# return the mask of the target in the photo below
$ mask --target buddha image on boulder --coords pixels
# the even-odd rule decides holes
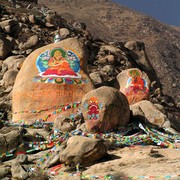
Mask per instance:
[[[81,75],[79,74],[80,68],[80,64],[79,59],[77,55],[71,51],[67,51],[62,48],[54,48],[54,49],[46,51],[39,55],[36,62],[36,67],[37,67],[39,72],[39,76],[44,77],[54,77],[73,78],[81,78]]]
[[[99,100],[95,97],[91,97],[89,100],[89,102],[84,104],[84,107],[87,111],[88,120],[97,120],[99,119],[99,115],[100,111],[102,108],[102,104],[97,101]]]
[[[126,86],[124,92],[125,90],[125,95],[141,94],[148,94],[149,89],[148,89],[147,85],[147,81],[142,77],[142,73],[138,70],[132,70],[128,72],[128,74],[129,78],[128,78]]]

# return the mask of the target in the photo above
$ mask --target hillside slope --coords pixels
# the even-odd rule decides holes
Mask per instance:
[[[176,103],[180,102],[179,90],[180,82],[180,63],[179,59],[180,55],[180,32],[174,28],[168,25],[162,23],[150,17],[113,3],[109,1],[105,0],[82,0],[69,0],[65,1],[61,0],[40,0],[40,2],[57,12],[70,21],[74,21],[85,22],[87,26],[87,30],[89,30],[94,37],[101,38],[107,41],[129,41],[133,40],[137,41],[141,41],[145,42],[147,54],[152,65],[155,70],[157,75],[160,80],[164,94],[171,96],[175,99]]]

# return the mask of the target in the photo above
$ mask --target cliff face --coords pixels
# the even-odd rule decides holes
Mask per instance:
[[[50,8],[54,10],[70,21],[75,21],[85,22],[87,25],[87,29],[91,32],[94,37],[105,39],[107,41],[128,41],[133,40],[137,41],[141,41],[145,42],[147,54],[152,65],[155,70],[158,77],[161,83],[164,94],[172,96],[175,99],[176,103],[180,102],[179,96],[180,67],[180,63],[179,59],[180,55],[180,45],[179,41],[180,37],[180,32],[178,29],[162,23],[148,16],[139,13],[106,0],[96,0],[92,1],[88,0],[82,0],[84,1],[76,0],[62,1],[56,0],[40,0],[40,2],[46,5]]]

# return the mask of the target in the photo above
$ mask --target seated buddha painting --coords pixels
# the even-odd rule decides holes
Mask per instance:
[[[80,64],[78,56],[73,52],[68,50],[68,51],[62,48],[55,48],[51,50],[49,50],[44,52],[39,55],[36,61],[36,66],[39,72],[39,74],[38,75],[45,78],[46,77],[52,77],[71,78],[81,78],[81,75],[79,74],[80,68]]]
[[[125,95],[129,95],[138,94],[148,94],[149,89],[148,89],[146,80],[142,77],[142,73],[138,70],[132,70],[128,72],[128,74],[129,78],[128,78],[126,86],[124,90],[125,91]]]

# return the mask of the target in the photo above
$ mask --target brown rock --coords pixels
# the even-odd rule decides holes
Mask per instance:
[[[0,134],[0,146],[1,146],[0,150],[0,154],[4,153],[13,149],[19,144],[20,138],[20,134],[18,130],[13,130],[13,131],[5,133],[6,134]]]
[[[106,74],[107,75],[112,76],[114,72],[114,69],[112,65],[105,65],[101,70],[102,74]]]
[[[39,41],[39,39],[37,35],[34,35],[32,36],[24,43],[20,43],[19,45],[19,49],[22,50],[26,50],[35,46],[35,44],[36,46]]]
[[[11,51],[12,47],[12,44],[11,46],[10,41],[5,38],[0,36],[0,59],[4,60],[8,55]]]
[[[128,100],[129,104],[133,104],[142,100],[145,100],[149,98],[149,91],[150,81],[148,77],[145,73],[140,71],[140,70],[136,68],[132,68],[132,69],[125,70],[119,74],[118,73],[117,79],[119,83],[120,87],[120,91],[124,94],[125,94]]]
[[[150,101],[144,100],[139,102],[138,102],[130,106],[130,109],[133,111],[138,107],[142,110],[146,119],[151,123],[159,126],[163,126],[163,125],[167,119],[167,116],[162,113],[156,108],[157,107],[153,105]],[[139,114],[142,115],[142,114],[143,113]]]
[[[29,55],[24,62],[22,67],[20,71],[17,76],[12,95],[12,100],[13,112],[25,111],[44,110],[38,113],[21,113],[13,114],[13,121],[17,122],[22,119],[30,123],[40,118],[49,121],[53,121],[58,114],[58,112],[56,111],[57,114],[51,114],[59,108],[59,106],[80,101],[85,93],[93,89],[93,86],[89,78],[86,73],[86,66],[87,62],[86,53],[84,47],[77,39],[73,38],[69,38],[60,42],[51,44],[38,49]],[[68,110],[64,112],[66,115],[78,111],[72,108],[72,111]],[[50,117],[47,120],[46,117],[51,113]]]
[[[29,21],[33,24],[37,23],[36,22],[36,20],[35,15],[29,15]]]
[[[105,57],[99,57],[98,59],[98,63],[101,64],[106,64],[107,62],[107,58]]]
[[[143,111],[142,110],[139,106],[134,106],[132,105],[130,106],[133,116],[139,116],[144,117],[145,116]],[[131,108],[131,106],[132,106],[132,107]]]
[[[5,135],[6,141],[7,143],[8,151],[12,150],[13,148],[17,147],[20,141],[20,132],[18,130],[14,130],[6,134]]]
[[[0,22],[0,26],[3,30],[5,33],[12,34],[14,35],[18,33],[20,30],[21,29],[20,26],[19,22],[11,19],[9,20],[7,20]]]
[[[115,59],[114,55],[109,55],[108,54],[107,59],[110,64],[115,64],[116,63],[116,59]]]
[[[8,87],[14,85],[15,80],[18,73],[18,71],[16,70],[11,69],[7,71],[6,71],[4,75],[2,80],[0,82],[1,85],[7,88]]]
[[[1,149],[0,150],[0,154],[7,152],[7,143],[5,138],[3,134],[0,134],[0,143]]]
[[[25,171],[21,166],[19,163],[20,162],[14,161],[13,160],[11,167],[11,169],[12,177],[16,179],[21,179],[22,180],[27,179],[29,175],[28,175],[27,171],[26,173]]]
[[[70,31],[66,28],[61,28],[59,31],[61,37],[64,38],[68,37],[69,34],[70,36]]]
[[[91,79],[94,84],[94,85],[98,85],[102,84],[102,79],[99,73],[98,72],[94,72],[90,74],[89,75]]]
[[[10,172],[10,168],[8,167],[1,166],[0,169],[0,178],[2,178],[2,179],[6,177]]]
[[[85,137],[77,136],[73,136],[68,140],[67,147],[61,152],[60,153],[60,162],[65,163],[69,165],[73,164],[75,165],[79,164],[84,165],[88,165],[98,160],[108,153],[105,145],[104,146],[103,142],[96,139],[89,138]]]
[[[20,69],[20,66],[21,68],[23,61],[24,63],[25,57],[21,55],[16,55],[18,56],[11,56],[7,58],[3,61],[2,67],[2,71],[5,71],[4,68],[5,70],[7,65],[7,69],[12,69],[16,70]]]
[[[54,27],[54,25],[50,23],[47,22],[45,23],[46,27],[50,27],[48,28]]]
[[[69,132],[75,129],[75,127],[74,123],[70,123],[70,119],[65,117],[66,116],[59,115],[59,116],[55,118],[54,124],[54,128],[59,130],[63,132]]]
[[[18,154],[16,158],[17,162],[19,162],[21,164],[26,164],[28,161],[28,156],[25,154],[19,154],[19,156]]]
[[[118,48],[112,45],[103,45],[100,50],[101,51],[108,51],[113,54],[118,54],[116,53],[124,54],[124,52]]]
[[[55,16],[52,14],[47,14],[47,16],[45,18],[46,22],[51,23],[52,23],[52,18]]]
[[[82,102],[82,111],[85,121],[86,125],[86,129],[89,131],[96,132],[102,132],[107,131],[118,126],[125,125],[127,125],[129,121],[130,113],[129,106],[126,98],[121,92],[114,88],[104,86],[97,89],[91,91],[84,96]]]

